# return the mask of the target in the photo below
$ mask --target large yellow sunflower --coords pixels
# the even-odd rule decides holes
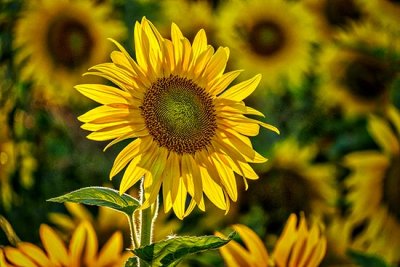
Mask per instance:
[[[165,212],[172,208],[180,219],[189,214],[197,203],[201,211],[205,209],[203,193],[219,208],[228,211],[231,199],[236,202],[237,192],[235,173],[249,179],[258,179],[257,175],[247,162],[259,163],[267,160],[254,150],[248,137],[259,134],[259,126],[278,132],[276,128],[268,124],[245,117],[246,114],[261,115],[261,113],[245,105],[242,100],[254,91],[261,79],[261,74],[228,88],[229,84],[239,75],[241,71],[224,72],[229,54],[228,48],[220,47],[214,54],[214,48],[208,44],[205,32],[201,29],[191,44],[182,34],[176,25],[172,23],[171,32],[172,40],[164,39],[153,25],[144,17],[142,22],[135,25],[135,47],[137,64],[124,49],[115,41],[121,51],[112,52],[111,57],[113,62],[97,65],[88,73],[104,77],[116,84],[119,88],[97,84],[83,84],[75,87],[83,94],[103,105],[79,117],[84,124],[82,128],[93,132],[87,138],[99,141],[115,139],[108,146],[125,139],[136,138],[122,150],[115,160],[110,174],[111,178],[127,166],[120,185],[120,193],[124,192],[139,181],[144,176],[145,201],[144,208],[155,202],[162,185]],[[191,198],[191,205],[186,207],[187,193]]]
[[[281,87],[283,79],[292,85],[298,85],[309,68],[310,61],[311,43],[316,40],[316,33],[312,17],[302,6],[300,3],[281,0],[272,0],[268,1],[258,0],[250,0],[248,1],[230,1],[221,6],[218,19],[217,34],[221,42],[232,47],[232,56],[235,67],[239,66],[253,73],[261,73],[265,78],[262,84],[273,90],[277,90]],[[263,93],[258,91],[256,94]]]
[[[398,40],[391,38],[393,37],[381,28],[369,23],[358,25],[354,25],[351,30],[338,34],[338,44],[334,43],[324,48],[321,55],[318,70],[321,77],[321,85],[318,95],[323,104],[329,107],[339,106],[347,115],[362,114],[384,108],[390,103],[390,88],[396,76],[394,59],[400,55],[399,51]]]
[[[365,2],[369,1],[355,0],[303,0],[304,6],[316,17],[315,22],[317,26],[320,36],[323,37],[322,41],[331,41],[335,37],[338,32],[351,26],[351,24],[357,22],[361,22],[367,19],[368,15],[365,9]]]
[[[93,228],[89,222],[82,222],[76,229],[73,234],[67,247],[64,243],[51,227],[42,224],[40,228],[40,236],[44,250],[32,243],[24,242],[19,242],[16,248],[8,246],[0,249],[0,265],[5,267],[24,266],[47,266],[77,267],[82,266],[111,267],[122,267],[131,254],[127,252],[123,252],[122,236],[120,232],[116,232],[98,252],[98,243],[96,235]]]
[[[271,231],[278,231],[288,216],[292,213],[296,213],[303,211],[316,217],[323,218],[335,212],[335,204],[338,198],[335,184],[336,170],[335,165],[329,163],[315,162],[315,160],[319,151],[316,145],[301,146],[294,138],[289,138],[284,141],[275,144],[272,154],[272,158],[257,171],[262,178],[256,187],[251,187],[247,193],[240,196],[240,202],[242,209],[246,209],[246,205],[260,205],[269,217],[267,227]]]
[[[70,100],[76,92],[72,89],[75,84],[83,81],[81,74],[89,67],[105,60],[111,48],[106,38],[110,37],[120,39],[124,32],[123,24],[119,21],[112,19],[112,10],[110,4],[97,4],[90,0],[61,0],[57,1],[49,0],[35,0],[27,2],[20,18],[17,22],[14,41],[14,46],[17,51],[16,60],[21,66],[21,79],[34,81],[35,87],[35,92],[46,99],[59,103]]]
[[[285,267],[314,267],[320,264],[325,255],[326,247],[326,240],[318,225],[315,224],[308,230],[306,219],[301,215],[299,222],[296,214],[290,214],[283,231],[275,245],[272,255],[268,255],[268,252],[264,245],[263,241],[247,226],[238,224],[232,227],[240,236],[246,248],[242,246],[237,242],[233,240],[226,245],[220,248],[221,254],[225,262],[228,267]],[[218,232],[217,235],[224,236]]]
[[[345,165],[352,171],[346,179],[346,185],[348,189],[347,199],[351,203],[350,212],[351,218],[355,225],[363,225],[362,231],[358,235],[353,242],[353,247],[375,253],[384,257],[390,262],[400,262],[400,202],[398,189],[400,184],[400,114],[398,110],[393,107],[389,107],[387,114],[389,121],[377,116],[371,116],[368,123],[368,129],[373,138],[382,150],[378,151],[373,150],[354,152],[346,156],[344,160]]]

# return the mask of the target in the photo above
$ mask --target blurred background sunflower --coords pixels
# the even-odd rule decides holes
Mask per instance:
[[[144,16],[153,22],[165,37],[170,38],[170,25],[174,21],[192,44],[196,32],[205,29],[208,45],[230,47],[229,60],[225,70],[244,69],[237,82],[261,73],[262,79],[253,97],[246,98],[243,102],[267,115],[266,120],[281,131],[279,136],[262,131],[252,139],[253,149],[270,160],[262,165],[250,165],[261,179],[248,182],[248,191],[240,190],[237,203],[232,203],[228,214],[212,205],[207,205],[207,212],[194,211],[181,222],[173,213],[160,212],[156,222],[156,239],[160,240],[175,234],[195,235],[212,234],[216,231],[226,233],[230,226],[240,224],[254,232],[271,260],[286,222],[293,212],[302,220],[301,214],[320,229],[327,241],[326,252],[319,266],[358,266],[360,257],[386,262],[388,266],[400,266],[399,170],[400,46],[400,3],[388,0],[228,0],[125,0],[60,0],[5,0],[0,3],[0,169],[0,214],[8,220],[21,241],[40,247],[44,244],[40,232],[42,224],[49,225],[65,247],[77,230],[87,233],[80,225],[85,221],[95,233],[99,248],[104,247],[116,231],[126,234],[128,224],[123,215],[103,208],[49,203],[45,200],[85,186],[96,185],[117,188],[123,175],[118,173],[110,183],[108,177],[113,161],[129,140],[120,142],[103,154],[104,142],[88,142],[76,118],[94,106],[72,88],[79,83],[99,83],[92,77],[82,76],[91,66],[107,62],[113,46],[106,38],[113,38],[121,43],[131,55],[136,55],[132,34],[136,22]],[[216,250],[189,257],[179,266],[224,266],[224,259]],[[5,232],[0,231],[0,259],[11,261],[4,248],[13,246],[12,254],[16,255],[16,235],[0,220]],[[249,253],[250,248],[245,245],[246,233],[234,240]],[[236,176],[239,188],[247,188],[241,178]],[[138,190],[136,185],[129,193],[136,197]],[[104,84],[115,86],[112,82],[100,81]],[[126,239],[123,247],[130,246]]]

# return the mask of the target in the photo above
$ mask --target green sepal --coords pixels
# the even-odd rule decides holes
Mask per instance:
[[[139,248],[132,250],[133,253],[142,260],[154,267],[175,266],[181,261],[183,257],[192,254],[209,250],[216,249],[226,244],[232,239],[236,232],[233,232],[225,239],[215,236],[177,236]]]
[[[362,252],[349,249],[346,253],[351,259],[356,264],[361,267],[391,267],[391,265],[390,265],[377,255],[369,254]]]
[[[69,202],[80,203],[88,205],[93,205],[107,207],[124,213],[131,217],[133,213],[140,205],[139,201],[133,197],[127,194],[120,195],[117,190],[105,187],[86,187],[71,192],[61,196],[49,199],[47,201],[63,203],[64,202]]]

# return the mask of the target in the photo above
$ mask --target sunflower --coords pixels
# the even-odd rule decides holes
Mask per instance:
[[[184,36],[192,41],[196,34],[200,29],[204,29],[207,33],[209,41],[214,39],[215,27],[213,21],[214,16],[213,12],[213,8],[211,4],[207,1],[199,1],[177,0],[165,0],[160,2],[161,8],[160,8],[163,25],[160,25],[160,31],[165,37],[170,35],[169,27],[161,27],[164,25],[168,25],[172,22],[176,23],[180,28]],[[182,16],[183,13],[186,16]]]
[[[368,8],[375,19],[376,19],[384,25],[388,26],[392,29],[398,31],[398,26],[400,22],[400,2],[395,0],[368,0],[370,1],[366,1],[367,8]]]
[[[203,192],[215,205],[224,210],[229,211],[230,199],[237,201],[237,189],[234,172],[248,179],[258,179],[257,175],[247,162],[257,163],[266,162],[265,158],[253,150],[249,137],[259,133],[259,126],[278,132],[276,128],[268,124],[245,117],[246,114],[261,115],[263,114],[245,105],[242,100],[254,91],[261,79],[261,74],[226,89],[232,81],[239,75],[240,71],[234,71],[223,74],[229,55],[229,49],[221,47],[214,53],[214,48],[208,44],[204,30],[200,30],[191,45],[174,23],[171,27],[172,41],[162,37],[154,26],[144,17],[141,23],[136,23],[134,36],[137,64],[121,45],[115,42],[121,51],[114,51],[111,56],[113,62],[101,64],[92,68],[89,74],[105,77],[116,84],[119,88],[97,84],[83,84],[75,87],[83,94],[103,105],[79,117],[85,124],[81,127],[92,132],[87,138],[99,141],[114,139],[107,147],[127,138],[136,138],[123,149],[115,160],[110,175],[110,179],[127,166],[120,185],[120,193],[124,192],[135,184],[144,176],[145,201],[142,208],[148,207],[155,202],[162,185],[165,213],[172,208],[180,219],[189,214],[196,204],[205,211]],[[191,197],[190,206],[186,207],[187,194]]]
[[[311,43],[316,40],[316,33],[311,15],[304,9],[300,3],[277,0],[266,1],[260,0],[250,0],[248,1],[230,1],[221,6],[217,24],[217,35],[222,43],[232,45],[232,55],[235,67],[240,66],[255,73],[261,73],[267,77],[262,84],[266,86],[270,89],[278,90],[282,84],[284,78],[290,85],[298,85],[302,81],[304,74],[309,70],[310,59]]]
[[[328,107],[339,106],[348,115],[362,114],[384,108],[390,103],[390,92],[391,86],[396,77],[395,73],[396,59],[399,60],[399,46],[396,44],[397,40],[381,28],[369,23],[359,25],[354,25],[351,30],[338,34],[338,44],[332,44],[324,48],[319,60],[319,71],[322,86],[317,94],[322,103]]]
[[[58,1],[47,0],[28,1],[16,26],[14,46],[17,51],[16,62],[21,65],[21,79],[34,81],[35,93],[41,97],[54,102],[62,103],[72,99],[75,93],[72,89],[73,85],[82,81],[81,74],[89,67],[105,60],[111,47],[105,38],[121,38],[124,32],[124,28],[121,22],[112,19],[112,8],[107,4],[96,4],[90,0],[62,0]]]
[[[339,31],[347,28],[356,22],[362,22],[367,19],[368,15],[365,9],[365,1],[359,0],[304,0],[303,3],[306,8],[314,15],[316,25],[320,35],[324,41],[331,41]]]
[[[321,233],[320,227],[315,223],[309,230],[305,217],[301,216],[299,222],[296,214],[291,214],[287,221],[282,233],[275,245],[272,255],[270,257],[264,245],[262,240],[258,237],[256,233],[246,226],[238,224],[232,227],[240,236],[246,248],[242,246],[237,242],[233,240],[226,245],[220,248],[220,252],[224,260],[228,267],[238,266],[245,267],[264,267],[268,266],[287,267],[300,267],[304,266],[311,267],[318,266],[324,257],[326,249],[326,239]],[[224,235],[217,233],[218,237]]]
[[[400,114],[395,107],[389,107],[387,113],[388,121],[382,118],[371,114],[368,123],[368,129],[371,135],[380,148],[379,151],[371,150],[354,152],[347,155],[344,159],[344,163],[351,171],[345,182],[348,189],[347,199],[351,204],[350,211],[350,215],[353,221],[359,225],[359,234],[353,242],[353,246],[357,248],[376,253],[384,257],[388,262],[400,262],[400,220],[399,197],[398,190],[400,183]]]
[[[98,243],[96,235],[93,228],[89,222],[82,222],[76,229],[73,234],[67,248],[64,243],[51,227],[42,224],[40,228],[40,236],[44,249],[42,249],[35,245],[27,242],[22,242],[18,243],[16,248],[8,246],[0,249],[0,260],[1,266],[62,266],[67,267],[92,266],[102,267],[103,266],[124,266],[125,261],[129,258],[130,254],[123,251],[122,236],[120,232],[116,232],[98,252]]]
[[[335,176],[336,170],[335,165],[329,163],[315,162],[318,152],[317,145],[302,146],[293,138],[289,138],[284,141],[275,144],[272,153],[273,157],[257,171],[261,177],[260,183],[255,187],[251,187],[246,194],[241,195],[240,204],[242,210],[248,210],[248,206],[253,207],[259,204],[268,216],[267,225],[267,229],[272,232],[277,232],[288,216],[292,213],[296,213],[303,211],[321,219],[335,212],[335,203],[337,199],[337,193],[335,185]]]

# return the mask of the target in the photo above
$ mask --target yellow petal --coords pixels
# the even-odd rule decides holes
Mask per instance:
[[[9,261],[17,266],[32,267],[36,267],[39,265],[37,265],[27,256],[17,249],[15,248],[9,247],[5,247],[4,250],[6,256]]]
[[[223,74],[219,79],[212,81],[209,87],[208,91],[213,95],[217,95],[224,91],[233,81],[234,80],[239,76],[242,71],[243,70],[234,70],[236,71],[231,71]]]
[[[237,186],[235,177],[233,172],[232,169],[228,168],[227,167],[224,163],[220,162],[215,156],[210,157],[214,164],[217,170],[220,175],[221,182],[229,196],[233,201],[237,201]]]
[[[255,267],[253,260],[248,251],[245,250],[240,244],[233,240],[232,239],[229,243],[219,248],[221,254],[227,267]],[[222,238],[226,238],[227,237],[222,234],[218,232],[214,234]]]
[[[292,248],[295,243],[297,239],[297,235],[298,235],[296,230],[297,218],[295,214],[291,214],[288,219],[285,225],[284,229],[279,238],[276,244],[274,249],[273,256],[274,260],[279,267],[284,267],[288,266],[289,262],[289,256],[292,250]]]
[[[256,89],[258,85],[261,80],[261,76],[262,75],[258,74],[257,75],[250,79],[242,82],[238,84],[231,87],[220,95],[219,97],[236,101],[241,101],[249,96]]]
[[[173,205],[173,209],[178,218],[182,220],[184,216],[185,212],[186,201],[187,195],[187,190],[184,182],[182,177],[181,177],[173,183],[177,185],[177,193],[175,201]]]
[[[123,249],[123,240],[121,232],[115,232],[107,242],[102,248],[99,253],[99,255],[96,264],[93,265],[96,266],[113,266],[113,263],[117,262],[119,257],[121,256],[121,253]]]
[[[44,224],[43,223],[40,227],[40,237],[43,245],[51,261],[62,265],[67,265],[69,264],[68,255],[66,248],[63,242],[52,229],[48,226]]]
[[[105,85],[97,84],[81,84],[74,87],[76,89],[81,93],[87,97],[101,104],[121,103],[130,104],[128,100],[131,96],[127,93],[121,90],[114,87]]]
[[[86,239],[86,232],[84,227],[81,223],[76,229],[73,234],[70,241],[69,248],[69,258],[71,266],[79,266],[81,261],[82,254]]]
[[[204,72],[202,76],[206,81],[210,81],[214,79],[219,78],[225,70],[228,58],[226,51],[223,47],[219,47],[214,55],[213,55],[205,68]]]
[[[389,155],[398,154],[400,151],[400,146],[398,138],[396,137],[387,122],[386,122],[382,119],[376,116],[371,115],[368,122],[368,129],[370,133],[376,141],[382,148],[385,152],[391,154]]]
[[[244,225],[236,224],[237,225],[233,225],[233,230],[237,231],[245,245],[249,251],[253,258],[257,259],[258,262],[267,264],[269,259],[268,253],[262,241],[251,229]]]
[[[48,258],[46,254],[37,246],[33,244],[25,242],[22,242],[18,244],[18,249],[24,254],[34,261],[39,266],[51,266],[51,263]]]
[[[86,230],[86,236],[84,260],[86,266],[92,266],[92,264],[95,260],[97,255],[98,249],[98,242],[96,234],[91,223],[87,222],[83,222],[83,224]]]

